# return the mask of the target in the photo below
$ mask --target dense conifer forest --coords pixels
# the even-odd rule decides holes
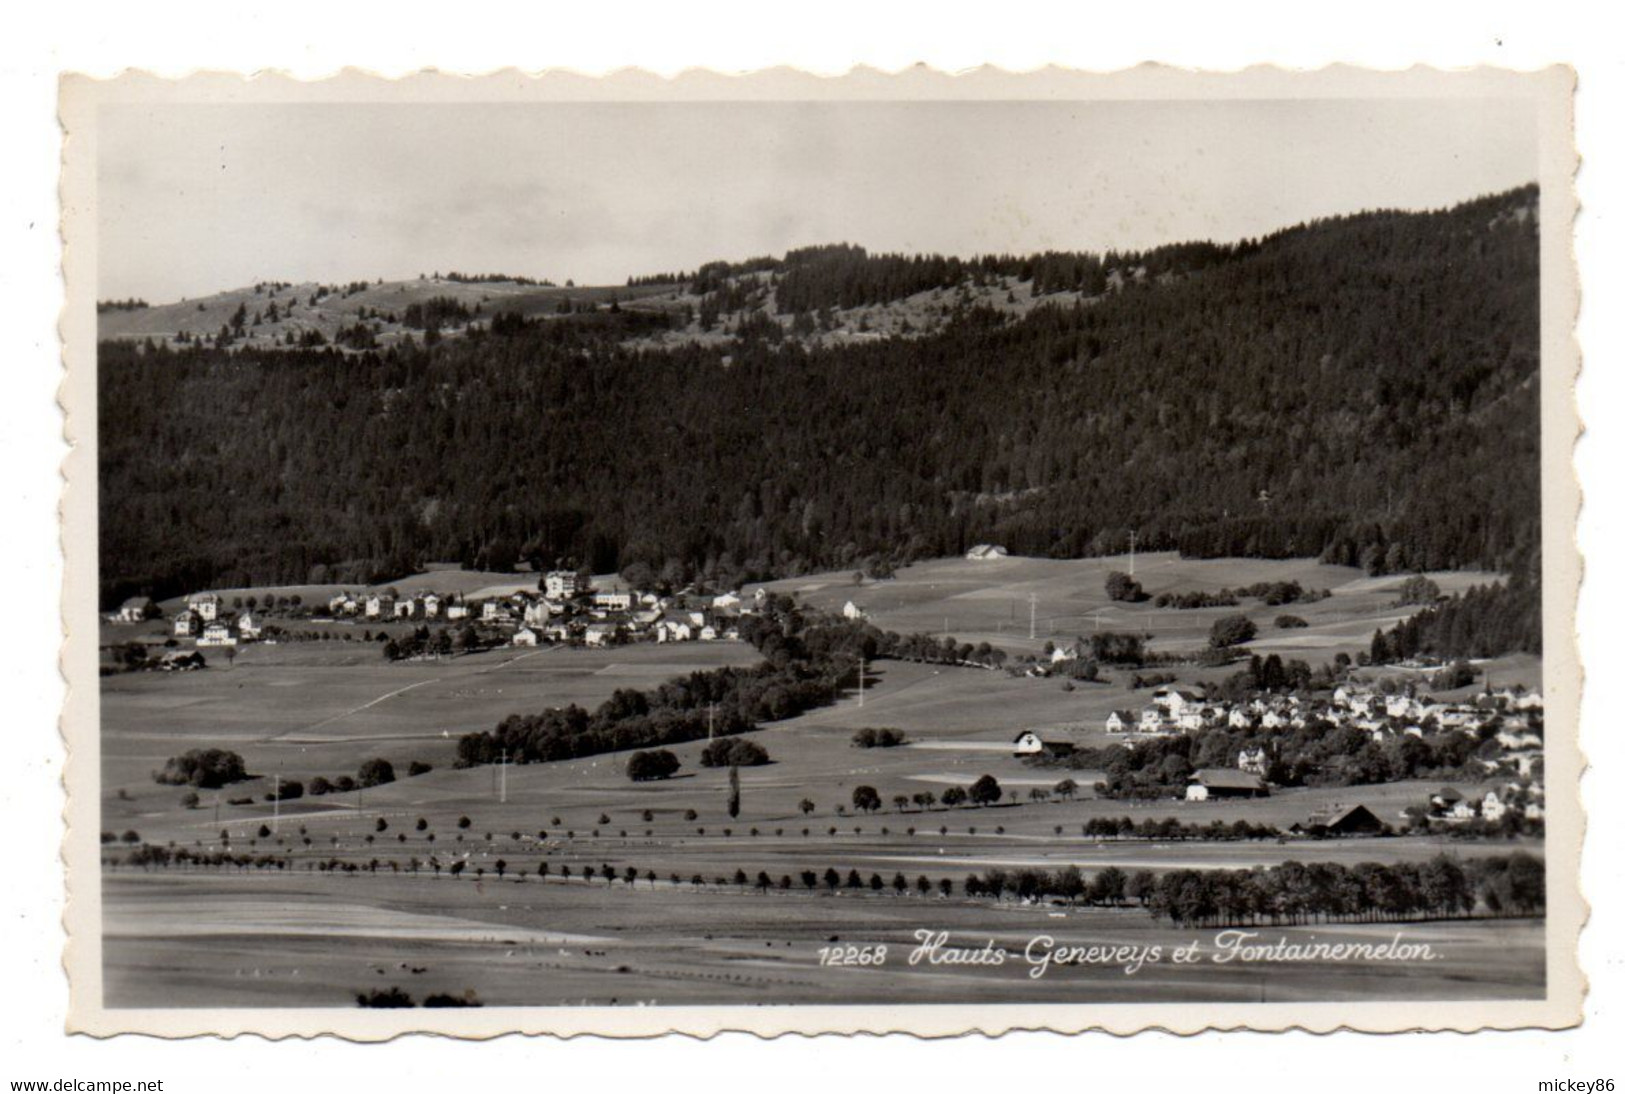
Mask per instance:
[[[1192,555],[1315,556],[1380,572],[1459,567],[1531,568],[1539,535],[1538,251],[1532,187],[1429,214],[1376,212],[1313,223],[1231,246],[1189,245],[1133,256],[1046,255],[1023,259],[906,259],[839,245],[750,262],[748,276],[772,279],[777,312],[847,307],[937,287],[1026,276],[1048,303],[1017,318],[972,301],[917,335],[841,345],[782,336],[764,313],[729,342],[653,348],[630,339],[662,327],[662,316],[638,311],[505,319],[459,336],[380,350],[222,348],[105,341],[99,364],[100,542],[104,599],[245,584],[391,579],[430,559],[501,569],[523,559],[719,584],[823,568],[878,567],[996,542],[1021,555],[1076,556],[1122,551],[1133,528],[1141,550],[1176,549]],[[716,293],[740,272],[719,262],[695,276]]]

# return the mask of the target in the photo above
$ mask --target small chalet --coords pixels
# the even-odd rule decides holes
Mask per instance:
[[[239,637],[245,640],[251,640],[259,637],[262,629],[261,625],[252,617],[251,612],[245,610],[236,618],[236,627]]]
[[[1107,732],[1117,734],[1130,733],[1135,731],[1137,723],[1136,717],[1132,711],[1120,709],[1111,711],[1106,720],[1105,727]]]
[[[1214,768],[1203,768],[1192,774],[1184,800],[1196,802],[1227,798],[1255,798],[1268,796],[1268,787],[1260,777],[1234,769]]]
[[[212,622],[218,617],[220,606],[220,598],[215,593],[202,593],[189,598],[188,607],[204,622]]]
[[[515,632],[511,640],[513,646],[526,646],[533,647],[538,644],[538,634],[527,626],[519,629]]]
[[[433,619],[438,617],[441,609],[441,600],[435,593],[428,593],[422,599],[422,610],[425,618]]]
[[[979,544],[968,550],[965,556],[967,560],[976,561],[992,561],[1008,557],[1008,552],[1003,546],[987,544]]]
[[[173,634],[178,637],[189,637],[197,633],[200,623],[197,614],[190,610],[183,610],[174,617],[173,624]]]
[[[1076,745],[1069,740],[1053,737],[1041,738],[1038,733],[1028,730],[1018,734],[1014,741],[1014,755],[1021,757],[1040,755],[1059,758],[1071,755],[1076,751]]]
[[[617,629],[615,624],[605,623],[594,623],[586,627],[584,637],[586,645],[590,647],[600,647],[609,645],[613,641]]]
[[[866,617],[864,611],[856,605],[853,601],[849,600],[845,604],[842,610],[842,614],[846,619],[855,621],[864,619]]]

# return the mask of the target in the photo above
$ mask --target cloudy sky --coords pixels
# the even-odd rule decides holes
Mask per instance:
[[[498,272],[590,284],[834,241],[858,242],[872,250],[959,254],[1143,248],[1171,241],[1243,239],[1314,217],[1376,207],[1431,209],[1533,180],[1536,170],[1535,124],[1525,104],[1482,100],[1062,103],[785,103],[105,106],[99,119],[99,297],[138,296],[157,303],[267,280],[394,279],[435,271]]]

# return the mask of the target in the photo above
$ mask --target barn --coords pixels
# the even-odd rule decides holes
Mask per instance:
[[[1374,835],[1381,834],[1385,829],[1383,822],[1366,806],[1358,804],[1347,806],[1340,804],[1335,804],[1312,813],[1306,821],[1293,827],[1292,831],[1318,838]]]
[[[1192,774],[1186,791],[1185,800],[1195,802],[1229,798],[1252,798],[1268,796],[1268,787],[1260,777],[1234,769],[1218,768],[1203,768]]]

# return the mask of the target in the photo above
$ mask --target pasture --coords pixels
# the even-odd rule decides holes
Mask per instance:
[[[1247,649],[1319,663],[1368,648],[1375,629],[1390,627],[1417,610],[1395,606],[1397,589],[1407,575],[1373,578],[1354,568],[1323,565],[1312,560],[1186,559],[1171,552],[1137,555],[1133,572],[1149,599],[1136,604],[1109,600],[1103,587],[1109,573],[1130,569],[1127,556],[1069,560],[1010,557],[986,560],[938,559],[901,568],[893,579],[854,581],[851,573],[826,573],[767,583],[769,590],[792,594],[814,607],[837,612],[850,600],[883,630],[951,636],[962,642],[987,642],[1015,653],[1039,653],[1047,641],[1067,645],[1098,630],[1149,634],[1153,651],[1185,651],[1206,645],[1209,629],[1218,617],[1240,613],[1255,621],[1259,634]],[[1245,597],[1237,607],[1180,610],[1153,607],[1157,594],[1234,589],[1262,582],[1298,581],[1306,590],[1328,589],[1332,596],[1314,603],[1271,606]],[[1500,575],[1477,572],[1429,573],[1446,594],[1498,580]],[[1274,626],[1277,616],[1299,615],[1309,626],[1285,631]]]
[[[915,989],[945,1000],[1026,1000],[1512,997],[1539,993],[1542,962],[1537,924],[1483,921],[1404,925],[1405,934],[1437,939],[1445,958],[1427,966],[1207,971],[1058,969],[1037,982],[1009,969],[819,967],[815,950],[833,938],[906,946],[923,926],[1020,943],[1038,930],[1075,940],[1169,941],[1181,933],[1135,909],[1056,909],[912,895],[740,891],[734,871],[781,877],[830,868],[953,883],[991,867],[1193,869],[1497,854],[1537,844],[1403,837],[1346,840],[1150,841],[1085,838],[1082,826],[1101,816],[1292,825],[1331,803],[1363,804],[1391,825],[1439,784],[1280,790],[1262,800],[1132,803],[1093,798],[1094,773],[1031,765],[1012,754],[1012,739],[1025,728],[1067,726],[1098,746],[1107,712],[1147,702],[1119,669],[1097,684],[886,660],[870,665],[862,695],[752,732],[772,762],[740,770],[740,813],[729,817],[727,771],[701,765],[702,741],[672,746],[682,765],[671,780],[630,783],[624,753],[527,766],[453,768],[456,738],[513,714],[576,702],[590,708],[621,688],[645,688],[688,672],[758,659],[741,643],[640,644],[612,649],[501,649],[437,661],[385,662],[371,643],[331,641],[248,645],[197,673],[124,673],[101,680],[103,830],[178,848],[287,855],[288,872],[114,869],[106,873],[108,1002],[118,1005],[347,1005],[357,990],[398,985],[414,995],[475,989],[486,1003],[726,1002],[754,989],[777,1002],[892,1001]],[[882,626],[911,631],[946,613],[954,637],[1037,651],[1019,621],[1031,594],[1062,636],[1103,606],[1103,628],[1143,615],[1162,648],[1201,644],[1216,610],[1175,612],[1104,603],[1103,576],[1125,560],[952,560],[906,568],[895,581],[853,585],[849,575],[774,583],[823,608],[855,600]],[[1392,583],[1305,562],[1195,562],[1143,555],[1135,567],[1150,593],[1292,579],[1333,594],[1315,605],[1245,610],[1258,617],[1291,610],[1312,621],[1282,653],[1323,662],[1345,634],[1351,651],[1394,617]],[[182,805],[187,788],[157,785],[150,776],[171,756],[202,746],[237,750],[255,778]],[[398,777],[388,785],[270,805],[271,780],[351,775],[370,757],[390,759]],[[989,774],[1005,789],[997,806],[950,808],[913,801]],[[1498,683],[1540,684],[1537,660],[1508,658],[1487,666]],[[908,738],[902,747],[858,749],[851,737],[861,727],[899,727]],[[581,880],[606,866],[644,878],[634,890]],[[1072,799],[1028,797],[1070,776],[1081,786]],[[857,786],[874,787],[882,808],[859,815],[852,802]],[[1231,670],[1180,668],[1181,683],[1216,679]],[[360,874],[314,870],[329,858],[362,866]],[[1488,575],[1439,575],[1442,587],[1461,588]],[[1377,927],[1323,927],[1313,934],[1354,936]],[[412,760],[434,765],[428,774],[405,776]],[[463,576],[488,585],[514,574]],[[153,625],[105,629],[125,637]],[[1484,788],[1457,781],[1469,798]]]

